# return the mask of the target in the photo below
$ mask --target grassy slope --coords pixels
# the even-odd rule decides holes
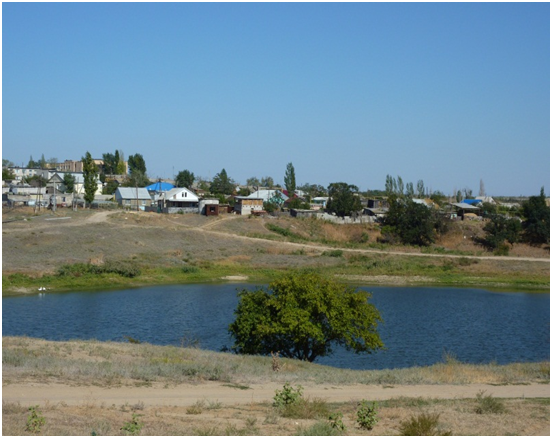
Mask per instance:
[[[101,222],[94,221],[95,213],[86,211],[73,212],[61,211],[69,220],[45,221],[52,218],[50,213],[5,224],[3,231],[3,294],[37,290],[39,286],[67,290],[98,288],[122,288],[155,284],[219,281],[224,277],[235,275],[247,276],[250,282],[267,282],[284,270],[305,267],[317,269],[351,282],[366,284],[404,283],[464,286],[504,287],[515,289],[549,291],[549,263],[547,250],[517,244],[512,255],[544,257],[542,263],[500,258],[488,260],[471,257],[489,254],[472,244],[470,237],[480,233],[481,223],[460,223],[444,238],[428,249],[384,245],[377,243],[379,229],[374,225],[338,226],[315,220],[246,218],[230,216],[222,218],[207,218],[194,215],[180,215],[134,214],[118,212]],[[61,265],[75,263],[102,263],[107,260],[125,261],[141,268],[142,274],[134,279],[111,274],[60,277],[53,275]],[[20,211],[3,213],[4,220],[23,217]],[[411,255],[400,256],[389,254],[391,250]],[[437,257],[414,256],[423,252]],[[368,252],[376,250],[384,253]]]
[[[549,362],[501,365],[494,364],[476,365],[463,364],[449,357],[445,357],[442,363],[431,366],[384,370],[356,370],[340,369],[296,360],[280,358],[280,373],[272,372],[272,358],[257,356],[241,356],[197,349],[155,345],[89,341],[50,341],[21,337],[2,337],[3,384],[27,380],[44,382],[57,381],[68,383],[103,385],[127,384],[135,385],[139,382],[158,382],[174,384],[207,380],[238,384],[273,382],[296,382],[341,385],[368,384],[389,385],[398,384],[455,384],[482,383],[502,385],[507,384],[522,384],[532,382],[549,383],[550,368]]]

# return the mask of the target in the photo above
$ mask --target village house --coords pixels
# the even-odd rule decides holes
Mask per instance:
[[[138,209],[143,210],[147,207],[151,206],[152,200],[151,196],[146,188],[118,187],[115,192],[115,199],[118,204],[123,207],[129,209],[136,210]]]
[[[257,197],[244,197],[237,196],[235,199],[234,211],[238,214],[243,215],[249,215],[255,212],[260,212],[264,210],[263,203],[263,198]]]
[[[189,189],[183,187],[181,188],[174,188],[166,192],[162,192],[159,197],[158,204],[158,211],[165,213],[199,213],[199,197]]]

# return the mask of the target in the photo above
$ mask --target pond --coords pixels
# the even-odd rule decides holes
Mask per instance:
[[[361,369],[379,369],[429,365],[442,361],[446,353],[461,361],[471,363],[488,363],[494,361],[500,364],[550,360],[550,294],[495,292],[479,289],[419,287],[360,287],[372,293],[371,301],[379,310],[384,320],[379,330],[386,349],[372,354],[357,355],[337,347],[332,356],[318,359],[317,363],[344,368]],[[104,341],[124,341],[127,336],[145,342],[162,345],[196,345],[203,349],[216,350],[233,345],[227,330],[238,302],[237,291],[244,288],[253,289],[253,285],[220,284],[162,286],[114,291],[47,293],[43,295],[8,297],[2,299],[2,328],[4,336],[28,336],[52,340],[93,339]]]

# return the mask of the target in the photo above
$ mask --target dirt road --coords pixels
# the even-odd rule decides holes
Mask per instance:
[[[109,388],[93,386],[71,386],[60,384],[19,383],[3,386],[2,399],[7,402],[19,402],[24,405],[64,402],[68,405],[81,405],[86,402],[117,404],[142,402],[147,406],[191,406],[199,400],[216,400],[229,405],[271,402],[277,389],[281,389],[282,385],[278,383],[252,384],[243,389],[235,385],[228,385],[218,382],[204,382],[196,384],[185,384],[168,387],[156,383],[149,387],[117,387]],[[499,386],[480,384],[456,385],[399,385],[387,386],[365,385],[343,386],[321,385],[305,385],[304,396],[322,398],[330,402],[345,402],[353,400],[369,399],[374,401],[402,397],[418,397],[442,399],[452,399],[475,398],[478,392],[483,391],[497,398],[537,398],[550,397],[550,385],[533,383],[526,385],[515,385]]]

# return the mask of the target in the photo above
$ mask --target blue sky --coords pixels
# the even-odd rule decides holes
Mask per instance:
[[[169,178],[184,168],[208,179],[225,168],[229,176],[242,184],[250,177],[270,176],[282,184],[287,163],[293,162],[298,184],[344,182],[356,185],[362,190],[384,188],[387,173],[408,182],[424,181],[426,187],[449,194],[455,189],[471,188],[476,195],[482,178],[488,195],[537,195],[542,185],[548,195],[550,184],[550,8],[549,3],[18,3],[2,3],[2,156],[20,165],[32,158],[80,159],[88,150],[95,158],[119,148],[127,157],[138,152],[144,156],[150,178]]]

